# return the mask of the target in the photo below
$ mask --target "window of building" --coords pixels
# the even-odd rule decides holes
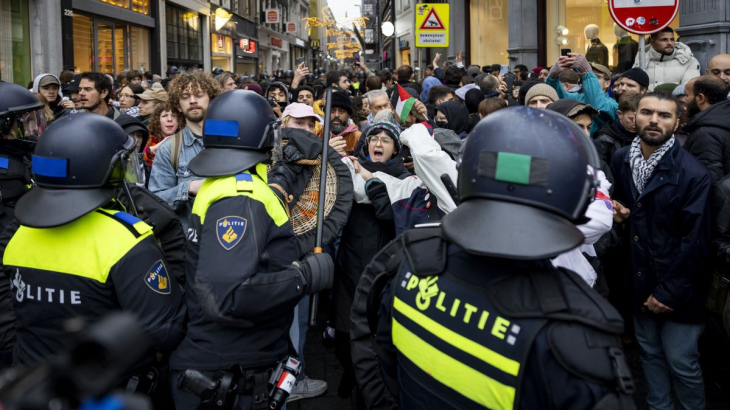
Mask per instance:
[[[105,3],[131,10],[140,13],[149,15],[150,11],[149,4],[149,0],[99,0]]]
[[[79,72],[93,71],[95,69],[94,64],[95,54],[93,44],[94,44],[93,33],[93,19],[89,17],[76,13],[73,14],[73,29],[74,65]]]
[[[167,52],[168,59],[177,60],[202,61],[202,34],[200,30],[200,18],[198,14],[193,12],[184,10],[169,6],[166,6]]]
[[[26,87],[32,79],[29,27],[29,13],[27,0],[0,0],[0,80],[15,83]]]
[[[573,52],[586,55],[587,59],[592,62],[604,65],[616,73],[625,71],[633,65],[638,47],[638,36],[627,33],[615,24],[609,12],[607,3],[603,0],[547,0],[547,64],[551,65],[560,57],[561,49],[569,49]],[[679,15],[669,26],[675,29],[679,26]],[[558,33],[559,26],[568,30]]]
[[[484,65],[499,64],[508,64],[508,55],[507,51],[509,40],[508,0],[472,0],[470,4],[471,22],[471,56],[470,61],[474,64]]]

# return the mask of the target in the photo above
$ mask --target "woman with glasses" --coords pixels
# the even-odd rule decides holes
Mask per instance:
[[[360,187],[357,191],[362,193],[364,188],[365,198],[357,195],[347,223],[343,229],[335,263],[336,271],[333,292],[334,316],[335,342],[336,356],[346,370],[338,388],[341,397],[349,396],[351,391],[355,386],[354,372],[350,357],[349,337],[350,325],[350,312],[355,290],[364,268],[377,253],[397,235],[389,192],[381,178],[385,180],[392,178],[403,179],[411,175],[406,169],[398,153],[401,147],[399,140],[401,128],[392,121],[382,121],[374,124],[367,133],[366,142],[354,163],[353,184]],[[354,158],[350,156],[345,162]]]
[[[128,84],[123,87],[119,93],[120,110],[124,113],[137,118],[140,114],[137,106],[140,101],[138,94],[142,94],[145,90],[139,84]]]

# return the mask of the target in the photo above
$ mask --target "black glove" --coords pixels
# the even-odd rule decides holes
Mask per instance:
[[[323,253],[317,253],[308,256],[300,262],[300,269],[305,280],[306,290],[306,294],[313,294],[332,287],[334,275],[334,265],[332,259],[329,254]]]

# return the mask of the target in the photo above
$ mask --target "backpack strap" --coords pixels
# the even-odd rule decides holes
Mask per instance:
[[[171,152],[170,161],[174,172],[176,172],[179,164],[179,160],[181,153],[182,145],[184,137],[182,129],[172,137],[171,146]]]

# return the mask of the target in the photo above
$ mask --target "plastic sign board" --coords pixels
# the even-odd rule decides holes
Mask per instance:
[[[614,21],[623,29],[631,33],[639,35],[644,35],[656,33],[666,27],[673,21],[677,14],[679,9],[679,0],[608,0],[609,11]]]
[[[295,33],[297,30],[297,26],[295,22],[287,22],[286,25],[286,29],[287,33]]]
[[[280,21],[280,15],[278,9],[266,9],[265,12],[265,23],[279,23]]]
[[[449,47],[449,4],[432,4],[418,3],[415,9],[416,16],[415,17],[416,47]]]

